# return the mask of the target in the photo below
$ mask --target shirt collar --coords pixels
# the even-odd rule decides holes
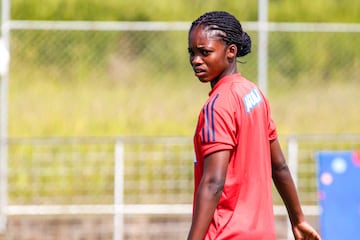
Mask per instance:
[[[219,86],[225,83],[233,81],[234,79],[238,79],[241,78],[241,74],[239,73],[235,73],[233,74],[227,75],[221,78],[215,85],[211,90],[209,93],[209,97],[217,88],[218,90]]]

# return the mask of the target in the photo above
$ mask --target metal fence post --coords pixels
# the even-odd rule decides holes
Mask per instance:
[[[268,50],[268,0],[258,0],[258,23],[259,27],[258,29],[259,33],[258,40],[258,85],[265,95],[267,95],[267,72]]]
[[[288,165],[293,178],[294,183],[297,189],[298,183],[298,144],[297,140],[295,136],[291,136],[288,140],[287,150],[288,152]],[[287,235],[288,239],[293,239],[292,227],[291,226],[290,220],[288,220],[288,226]]]
[[[124,210],[123,212],[124,206],[124,148],[122,140],[118,139],[115,144],[115,152],[114,175],[114,217],[113,222],[114,220],[113,240],[123,240],[124,226]]]
[[[291,172],[296,188],[298,184],[298,174],[297,176],[298,170],[298,144],[297,140],[295,136],[291,136],[288,141],[288,147],[287,152],[288,150],[288,162],[289,168]]]
[[[0,232],[4,232],[6,228],[7,220],[7,215],[6,210],[8,202],[8,181],[7,176],[8,166],[7,159],[8,155],[7,136],[8,100],[7,101],[8,91],[8,77],[10,56],[8,51],[9,47],[9,38],[10,0],[2,0],[1,9],[1,37],[0,70],[1,80],[0,113],[0,179]]]

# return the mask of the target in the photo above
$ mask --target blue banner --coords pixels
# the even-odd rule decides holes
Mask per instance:
[[[322,151],[317,153],[318,167],[318,180],[319,194],[320,216],[320,232],[323,240],[335,240],[356,239],[360,239],[360,152],[348,151]]]

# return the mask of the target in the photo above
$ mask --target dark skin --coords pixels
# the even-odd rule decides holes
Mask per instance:
[[[193,239],[203,239],[211,221],[219,200],[221,196],[226,177],[226,173],[228,164],[230,157],[230,151],[220,151],[209,155],[206,157],[204,165],[204,173],[200,183],[199,188],[197,193],[197,201],[195,204],[196,208],[195,209],[191,227],[190,232],[188,236],[188,240]]]
[[[233,74],[237,72],[236,59],[236,53],[237,49],[234,43],[228,46],[221,39],[216,36],[216,31],[209,31],[200,26],[192,30],[189,37],[189,46],[188,50],[190,55],[190,63],[192,66],[196,76],[198,77],[201,82],[210,82],[213,88],[218,81],[225,76]]]
[[[297,193],[295,185],[292,179],[291,174],[288,167],[280,145],[278,139],[274,139],[276,140],[270,141],[271,161],[272,167],[272,178],[277,190],[279,193],[287,209],[290,220],[292,227],[293,233],[296,240],[313,240],[311,239],[319,240],[321,239],[320,235],[304,220],[304,215],[302,211],[299,199]]]
[[[218,38],[214,31],[209,31],[201,25],[193,29],[189,34],[189,46],[190,62],[194,70],[195,74],[201,82],[209,82],[213,88],[219,80],[225,76],[232,74],[237,73],[236,57],[237,49],[235,44],[226,45],[225,42]],[[203,175],[200,183],[198,187],[197,196],[192,223],[188,236],[188,240],[198,240],[203,239],[211,222],[214,213],[222,193],[226,178],[226,174],[231,152],[227,150],[213,153],[205,157]],[[296,189],[294,184],[279,143],[277,139],[269,142],[271,153],[272,177],[275,185],[286,206],[292,226],[293,233],[296,240],[321,240],[320,236],[304,219],[304,215],[302,211]]]

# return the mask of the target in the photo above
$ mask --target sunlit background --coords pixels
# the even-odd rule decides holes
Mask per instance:
[[[209,94],[210,86],[199,82],[193,75],[189,64],[187,48],[187,32],[191,22],[208,10],[226,10],[236,15],[253,40],[252,53],[239,61],[238,68],[243,75],[256,84],[266,80],[266,92],[284,149],[299,189],[300,198],[311,223],[319,230],[319,218],[316,153],[320,150],[360,150],[360,111],[358,105],[360,76],[360,3],[348,0],[286,1],[268,0],[266,28],[267,46],[258,44],[262,28],[258,24],[260,1],[188,1],[136,0],[130,1],[62,0],[2,0],[2,37],[10,54],[9,70],[2,77],[1,115],[3,144],[1,151],[1,240],[56,239],[62,240],[97,239],[185,239],[190,222],[193,185],[192,176],[193,153],[191,140],[199,110]],[[274,205],[279,239],[289,239],[287,218],[279,196],[274,191]],[[259,71],[266,68],[266,79],[261,78]],[[265,54],[265,64],[259,60],[259,54]]]

